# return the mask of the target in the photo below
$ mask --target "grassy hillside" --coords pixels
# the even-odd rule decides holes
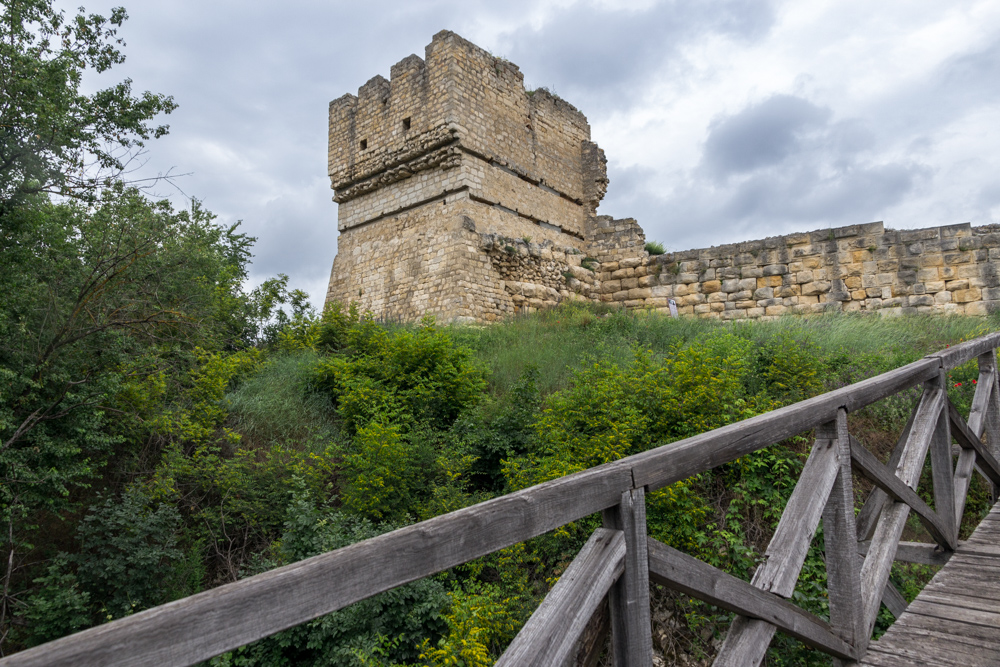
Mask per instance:
[[[889,370],[1000,326],[992,319],[830,316],[732,324],[569,306],[491,326],[382,325],[340,308],[316,317],[302,314],[258,347],[202,354],[184,374],[137,374],[114,393],[119,405],[141,402],[142,419],[129,421],[117,451],[91,488],[77,491],[72,510],[37,524],[33,548],[19,580],[26,590],[11,634],[15,647],[28,645],[331,549],[476,502],[705,431]],[[220,665],[491,665],[600,520],[594,517],[438,576],[398,589],[211,661]],[[796,480],[811,442],[807,434],[648,495],[649,534],[747,580],[752,575]],[[729,614],[658,588],[654,592],[654,642],[668,662],[709,660],[730,620]],[[916,389],[850,415],[852,432],[885,459],[916,398]],[[796,603],[822,615],[827,608],[820,528],[796,591]],[[772,646],[769,665],[828,664],[826,659],[779,635]],[[897,565],[892,580],[911,597],[932,574],[931,568]],[[949,391],[957,405],[969,407],[975,370],[955,369]],[[966,532],[986,508],[986,490],[977,482],[966,510]],[[927,539],[913,521],[908,538]],[[859,503],[869,487],[857,481]]]

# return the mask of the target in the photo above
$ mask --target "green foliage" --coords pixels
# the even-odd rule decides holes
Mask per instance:
[[[36,588],[28,598],[20,616],[26,622],[27,630],[24,634],[24,642],[28,647],[56,639],[65,635],[88,627],[91,623],[91,613],[89,609],[89,594],[81,590],[76,576],[71,571],[65,553],[53,561],[48,567],[45,575],[35,580]]]
[[[401,435],[398,427],[387,426],[379,422],[372,422],[360,428],[352,443],[351,452],[344,457],[343,470],[346,482],[340,495],[345,506],[361,515],[376,521],[405,518],[405,511],[413,505],[410,488],[419,472],[414,449]]]
[[[512,487],[519,488],[619,459],[674,440],[708,430],[753,415],[753,410],[743,395],[744,360],[731,349],[734,339],[725,334],[701,345],[675,346],[667,355],[657,358],[647,351],[636,349],[630,363],[623,367],[615,363],[598,362],[577,372],[570,388],[550,396],[535,427],[537,448],[529,457],[507,462],[506,473]]]
[[[440,612],[449,604],[444,585],[432,577],[397,588],[215,659],[210,664],[222,666],[264,665],[271,667],[310,665],[356,665],[412,662],[418,658],[420,645],[425,637],[435,637],[446,628]],[[393,528],[387,524],[377,526],[369,521],[320,506],[304,484],[297,484],[288,508],[283,537],[275,550],[274,560],[260,564],[262,569],[293,562],[376,536]]]
[[[330,396],[338,413],[354,432],[373,421],[383,421],[409,428],[419,422],[436,429],[447,429],[461,412],[478,401],[485,386],[483,369],[473,361],[468,351],[454,345],[449,336],[428,321],[415,330],[388,330],[366,319],[347,330],[347,354],[329,356],[316,363],[312,382],[314,387]]]
[[[76,566],[77,578],[82,589],[88,592],[93,600],[102,602],[108,618],[120,617],[167,601],[164,579],[169,578],[170,566],[183,557],[177,543],[182,519],[176,507],[170,504],[153,502],[138,489],[131,489],[118,500],[110,499],[92,507],[78,528],[79,551],[70,559]]]
[[[662,242],[650,241],[645,244],[644,248],[647,253],[652,256],[661,255],[665,253],[665,249]]]
[[[71,196],[92,195],[110,179],[118,176],[148,138],[166,135],[168,126],[149,124],[159,113],[170,113],[176,106],[170,97],[145,92],[139,97],[133,96],[129,79],[87,96],[81,92],[83,74],[88,69],[100,74],[125,61],[119,47],[124,43],[117,33],[128,16],[123,8],[113,9],[109,17],[81,13],[67,20],[64,12],[55,10],[49,0],[5,0],[0,25],[0,96],[4,101],[0,110],[0,216],[12,205],[40,192],[53,192]]]

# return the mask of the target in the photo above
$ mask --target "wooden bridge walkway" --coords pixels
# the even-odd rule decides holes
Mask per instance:
[[[995,505],[970,538],[960,545],[944,566],[882,637],[871,645],[861,663],[862,667],[937,666],[974,667],[1000,665],[1000,509],[1000,505]]]
[[[573,663],[586,627],[607,601],[611,656],[614,667],[651,667],[653,658],[649,592],[651,580],[736,614],[713,667],[743,667],[761,665],[775,632],[783,632],[828,655],[836,665],[1000,665],[1000,511],[994,509],[967,542],[957,541],[974,470],[985,477],[995,498],[1000,487],[1000,371],[996,357],[1000,332],[951,347],[892,371],[765,414],[500,497],[102,625],[0,659],[0,667],[187,667],[401,585],[433,575],[600,512],[603,521],[495,665],[499,667],[562,666]],[[752,581],[747,582],[655,540],[646,534],[645,495],[805,432],[813,436],[812,449]],[[848,414],[915,387],[922,395],[885,464],[848,430]],[[824,619],[794,604],[795,584],[822,519],[830,616]],[[888,576],[895,560],[945,565],[910,606],[892,586]],[[969,362],[978,363],[978,380],[968,417],[948,397],[948,372]],[[912,513],[933,539],[934,545],[900,541]],[[869,642],[882,603],[898,620],[879,642]],[[875,484],[859,513],[855,512],[854,475],[863,476]],[[932,489],[917,493],[928,460]]]

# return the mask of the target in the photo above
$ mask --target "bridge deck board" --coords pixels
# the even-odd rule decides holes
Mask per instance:
[[[903,614],[878,641],[873,643],[860,664],[864,667],[889,667],[921,665],[958,665],[972,667],[1000,664],[1000,595],[997,584],[1000,579],[1000,502],[983,520],[970,539],[961,545],[946,565],[940,569]]]

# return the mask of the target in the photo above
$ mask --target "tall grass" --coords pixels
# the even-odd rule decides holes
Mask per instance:
[[[272,444],[289,444],[299,447],[322,443],[336,437],[339,432],[334,422],[328,400],[318,393],[305,391],[305,374],[318,357],[314,351],[280,354],[272,358],[255,374],[226,396],[230,413],[228,425],[242,435],[244,446],[261,447]]]
[[[490,370],[491,392],[504,396],[529,366],[539,369],[538,386],[543,395],[565,387],[577,367],[599,359],[628,364],[635,346],[663,354],[677,345],[684,346],[727,331],[765,347],[779,337],[789,336],[831,362],[840,375],[826,378],[827,384],[836,386],[881,373],[958,342],[1000,329],[1000,317],[925,316],[921,315],[829,314],[806,317],[790,316],[768,321],[751,320],[731,322],[692,318],[673,318],[659,313],[621,310],[577,302],[485,327],[453,326],[450,331],[459,344],[469,347]]]

